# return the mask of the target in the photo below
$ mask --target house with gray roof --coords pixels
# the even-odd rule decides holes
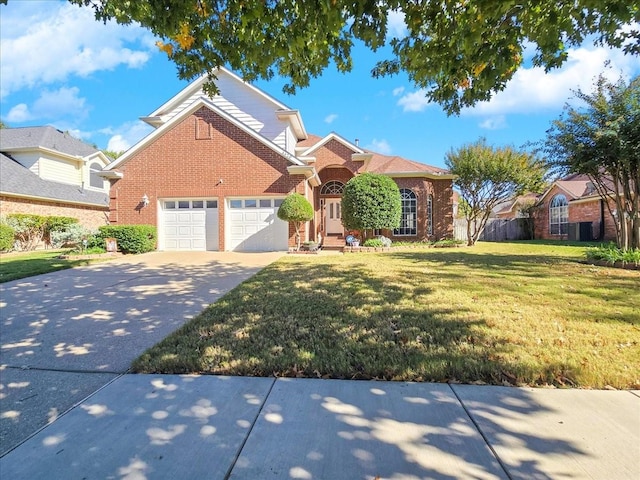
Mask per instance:
[[[0,214],[4,216],[13,213],[27,213],[45,215],[56,215],[77,218],[81,224],[93,229],[108,223],[109,203],[109,182],[100,176],[103,169],[112,159],[96,148],[81,141],[51,126],[8,128],[0,129]]]

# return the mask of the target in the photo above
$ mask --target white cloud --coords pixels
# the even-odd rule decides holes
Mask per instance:
[[[507,127],[506,119],[505,115],[499,115],[497,116],[488,118],[482,121],[479,125],[480,128],[490,130],[494,130],[503,129]]]
[[[88,112],[88,108],[86,105],[86,99],[79,96],[79,89],[76,87],[62,87],[57,90],[52,90],[44,89],[31,107],[24,103],[20,103],[12,108],[7,115],[6,120],[13,123],[21,123],[34,120],[61,119],[66,116],[73,117],[75,121],[85,118]]]
[[[325,117],[324,121],[325,123],[330,124],[338,118],[338,114],[332,113]]]
[[[153,38],[150,33],[136,25],[123,26],[111,21],[105,24],[95,20],[93,10],[88,7],[80,8],[65,2],[16,2],[4,7],[0,21],[0,39],[2,50],[0,65],[3,80],[0,89],[0,97],[4,98],[12,92],[65,80],[72,76],[86,77],[96,71],[113,69],[121,65],[131,68],[138,68],[145,64],[153,51]]]
[[[16,105],[9,111],[6,117],[6,121],[12,123],[21,123],[29,121],[33,118],[31,113],[27,105],[23,103]]]
[[[394,37],[399,38],[403,37],[407,35],[407,29],[405,21],[405,15],[402,11],[393,10],[388,12],[387,29],[387,37],[392,38]]]
[[[393,89],[392,94],[394,96],[398,96],[402,94],[404,92],[405,88],[404,86],[399,86],[401,87],[395,87],[397,88]]]
[[[389,143],[384,139],[378,140],[374,138],[365,148],[376,152],[384,155],[388,155],[392,153],[392,149]]]
[[[107,150],[118,152],[124,151],[130,148],[151,132],[153,128],[144,122],[137,120],[138,121],[128,122],[115,128],[109,127],[100,130],[99,133],[107,135],[111,135],[107,145]]]
[[[498,93],[489,102],[481,102],[473,108],[464,109],[462,113],[469,115],[503,115],[507,113],[528,113],[560,108],[572,95],[572,90],[582,89],[588,93],[591,89],[595,78],[602,72],[611,82],[617,80],[621,73],[628,78],[632,73],[640,71],[640,60],[637,56],[625,55],[620,51],[602,47],[570,49],[567,62],[561,68],[545,73],[543,68],[536,67],[519,69],[504,91]],[[610,68],[604,67],[609,62]]]
[[[398,105],[403,107],[403,112],[419,112],[423,111],[428,107],[430,103],[426,96],[426,90],[421,89],[414,92],[407,93],[400,98],[397,103]]]

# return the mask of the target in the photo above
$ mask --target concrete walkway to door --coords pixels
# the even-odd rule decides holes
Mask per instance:
[[[0,342],[0,455],[13,447],[97,390],[127,371],[132,360],[190,319],[230,290],[281,256],[282,252],[262,253],[199,252],[155,252],[142,255],[126,256],[104,263],[47,274],[0,284],[0,322],[2,334]]]

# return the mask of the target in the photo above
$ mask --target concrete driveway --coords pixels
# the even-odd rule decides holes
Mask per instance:
[[[237,285],[280,257],[281,253],[179,252],[155,252],[147,254],[121,258],[105,263],[62,271],[2,284],[0,304],[0,456],[82,400],[127,371],[133,359],[176,329]]]

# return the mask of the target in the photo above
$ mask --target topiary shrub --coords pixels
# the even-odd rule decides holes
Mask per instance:
[[[294,225],[297,250],[300,250],[300,228],[303,222],[310,221],[313,217],[313,208],[309,201],[303,196],[297,193],[294,193],[287,196],[283,201],[278,210],[277,215],[279,219],[292,223]]]
[[[7,224],[3,220],[0,224],[0,251],[4,252],[12,250],[14,246],[15,238],[15,232],[13,228]]]
[[[342,199],[342,222],[347,229],[354,230],[390,229],[398,228],[401,220],[401,201],[399,188],[392,178],[383,175],[368,173],[364,173],[352,178],[345,186]]]
[[[102,239],[102,243],[104,246],[104,239],[109,238],[115,238],[118,244],[118,248],[122,253],[129,254],[137,254],[149,252],[156,249],[157,239],[157,230],[155,226],[149,225],[109,225],[99,227],[99,232],[97,237]]]

